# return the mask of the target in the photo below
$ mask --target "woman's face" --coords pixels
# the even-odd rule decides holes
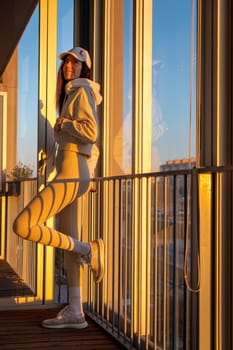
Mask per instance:
[[[63,68],[63,74],[66,81],[68,81],[79,78],[82,70],[82,62],[77,59],[73,56],[71,55],[67,55],[64,61]]]

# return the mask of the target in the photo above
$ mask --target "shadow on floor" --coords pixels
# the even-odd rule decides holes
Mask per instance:
[[[33,292],[32,291],[17,274],[6,261],[1,259],[0,262],[0,297],[25,296],[33,296]]]

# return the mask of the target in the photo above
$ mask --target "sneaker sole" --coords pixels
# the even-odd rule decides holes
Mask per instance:
[[[42,323],[42,325],[44,328],[57,329],[71,328],[76,329],[83,329],[88,327],[88,323],[86,322],[84,322],[80,324],[68,324],[52,325],[47,325]]]

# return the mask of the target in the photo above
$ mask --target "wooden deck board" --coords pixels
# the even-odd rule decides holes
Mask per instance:
[[[87,317],[87,321],[90,327],[82,330],[68,329],[47,329],[40,326],[43,319],[54,317],[58,310],[54,309],[37,309],[35,310],[18,310],[0,311],[0,349],[10,349],[14,350],[21,349],[40,349],[44,350],[49,349],[78,350],[91,349],[96,350],[115,349],[123,349],[125,348],[121,345],[105,331],[94,322]]]

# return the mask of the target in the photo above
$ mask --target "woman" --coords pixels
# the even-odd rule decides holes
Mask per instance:
[[[101,103],[102,98],[99,92],[99,85],[90,79],[91,60],[88,52],[84,48],[76,47],[60,55],[62,62],[58,72],[57,87],[57,108],[59,116],[54,127],[54,134],[58,147],[56,162],[57,175],[23,210],[16,219],[13,225],[14,232],[23,238],[65,250],[65,267],[69,291],[69,305],[62,309],[55,318],[43,321],[43,326],[49,328],[76,328],[81,329],[88,326],[84,316],[82,304],[82,272],[84,263],[89,264],[92,270],[95,282],[98,283],[102,280],[104,271],[103,267],[104,261],[104,242],[100,239],[87,243],[80,241],[78,229],[78,197],[82,196],[89,189],[90,173],[88,166],[98,134],[98,124],[96,106]],[[59,212],[60,231],[43,225],[47,219]]]

